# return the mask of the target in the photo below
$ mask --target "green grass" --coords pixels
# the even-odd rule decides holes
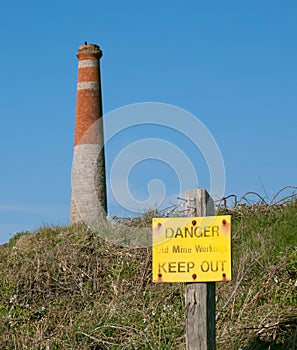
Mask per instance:
[[[180,283],[172,284],[152,284],[151,279],[151,248],[121,248],[107,243],[83,226],[66,227],[44,227],[32,234],[26,233],[13,236],[8,245],[0,247],[0,349],[169,349],[185,349],[185,320],[184,285]],[[297,349],[297,203],[293,202],[288,206],[268,207],[263,205],[245,206],[226,212],[232,215],[232,233],[233,279],[230,283],[217,283],[217,350],[243,349],[247,350],[282,349]],[[145,221],[140,220],[136,226],[141,226]],[[117,235],[121,234],[121,228],[117,228]]]
[[[217,306],[219,310],[227,303],[225,293],[234,296],[225,308],[219,315],[218,324],[226,338],[217,339],[218,348],[227,349],[292,349],[297,348],[297,255],[297,208],[296,203],[283,207],[251,206],[231,211],[233,215],[233,281],[228,285],[219,285],[219,291],[225,295],[218,299]],[[228,346],[228,340],[233,347]]]

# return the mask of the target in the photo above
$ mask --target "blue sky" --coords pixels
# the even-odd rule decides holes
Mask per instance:
[[[1,129],[0,234],[0,243],[7,241],[14,232],[32,230],[47,224],[68,224],[71,189],[71,168],[73,145],[77,67],[76,50],[86,40],[100,45],[104,55],[101,61],[104,109],[105,113],[129,104],[151,101],[170,104],[189,111],[205,124],[217,142],[225,164],[226,178],[226,194],[235,193],[240,195],[250,190],[270,196],[286,185],[296,185],[297,171],[296,153],[297,99],[297,1],[193,1],[114,1],[100,0],[39,2],[41,1],[21,1],[1,2],[0,9],[1,61],[0,68]],[[173,170],[158,161],[149,160],[135,167],[130,179],[135,195],[145,198],[147,192],[143,190],[150,178],[155,178],[156,167],[163,167],[162,180],[169,188],[169,197],[174,194],[178,180],[176,175],[163,175]],[[152,128],[148,131],[135,129],[113,141],[115,145],[153,135],[168,137],[180,144],[182,139],[171,131]],[[198,185],[208,188],[209,184],[208,174],[203,164]],[[110,199],[110,214],[126,214]],[[109,167],[116,151],[111,144],[107,154]],[[191,153],[191,148],[185,147],[185,151]]]

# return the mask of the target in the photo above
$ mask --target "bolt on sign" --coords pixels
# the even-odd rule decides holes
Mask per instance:
[[[223,216],[195,217],[189,218],[154,218],[152,223],[153,231],[153,282],[204,282],[227,281],[231,281],[231,216],[225,215]]]

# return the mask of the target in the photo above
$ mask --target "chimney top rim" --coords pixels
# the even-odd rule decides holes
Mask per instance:
[[[90,55],[98,56],[99,59],[102,55],[102,52],[99,45],[93,44],[85,44],[80,46],[77,52],[77,56],[84,55],[84,54],[88,55],[92,54]]]
[[[79,50],[84,49],[91,48],[95,48],[100,49],[100,46],[96,44],[92,44],[86,43],[88,44],[84,44],[79,46]]]

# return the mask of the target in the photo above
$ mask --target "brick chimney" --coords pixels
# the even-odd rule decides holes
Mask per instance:
[[[78,223],[94,224],[107,215],[107,201],[106,188],[105,165],[102,102],[100,66],[100,59],[103,55],[98,45],[84,43],[85,45],[80,46],[77,53],[78,63],[78,77],[76,107],[76,117],[74,143],[74,149],[72,169],[72,191],[70,221],[71,224]]]

